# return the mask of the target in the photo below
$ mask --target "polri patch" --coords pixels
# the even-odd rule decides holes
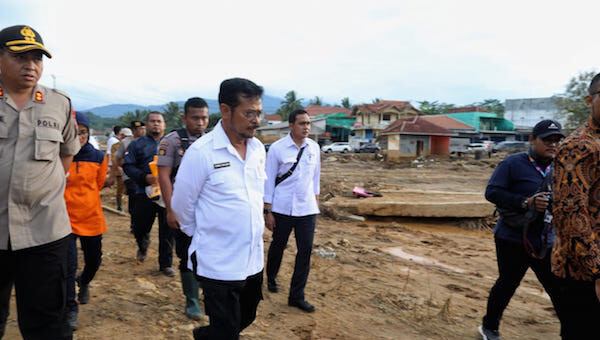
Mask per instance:
[[[230,166],[230,162],[224,162],[220,163],[217,163],[213,165],[214,167],[214,169],[225,168],[223,167],[228,167]]]
[[[0,85],[0,98],[5,96],[4,95],[3,89]]]
[[[162,156],[166,155],[166,150],[162,148],[160,148],[158,154],[160,155],[158,156]]]

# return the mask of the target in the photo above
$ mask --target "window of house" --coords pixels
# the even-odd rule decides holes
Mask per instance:
[[[383,114],[382,116],[382,120],[385,121],[390,121],[391,117],[391,115],[389,114]]]

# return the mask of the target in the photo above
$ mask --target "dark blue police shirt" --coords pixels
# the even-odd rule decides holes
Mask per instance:
[[[521,152],[507,157],[502,161],[498,165],[491,177],[486,188],[485,196],[487,200],[500,207],[518,211],[524,211],[521,207],[522,202],[529,197],[538,192],[544,180],[543,176],[534,166],[529,159],[527,152]],[[523,237],[522,230],[509,227],[502,222],[502,218],[499,218],[494,230],[494,234],[496,238],[516,243],[523,244]],[[528,234],[528,239],[536,249],[539,249],[543,227],[543,217],[540,217],[530,226]],[[553,228],[548,235],[548,246],[551,247],[554,241],[555,235]],[[547,178],[550,182],[552,178]]]
[[[133,140],[129,145],[126,150],[122,167],[125,174],[137,184],[136,194],[145,194],[145,187],[150,184],[145,181],[145,176],[152,173],[148,165],[157,153],[157,147],[160,140],[157,140],[147,135]]]

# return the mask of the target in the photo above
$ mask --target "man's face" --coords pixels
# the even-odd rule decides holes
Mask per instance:
[[[182,115],[182,119],[188,131],[193,135],[199,135],[203,134],[208,124],[209,120],[208,107],[199,108],[189,107],[187,114]]]
[[[308,114],[300,114],[296,115],[296,119],[294,123],[289,123],[290,130],[292,135],[297,138],[306,138],[310,134],[311,126],[310,118]]]
[[[230,131],[242,138],[248,139],[254,136],[258,127],[260,127],[260,117],[262,113],[262,103],[261,99],[257,97],[253,98],[247,98],[241,97],[239,105],[234,108],[236,109],[232,112],[229,106],[223,103],[221,107],[223,118],[223,122],[228,125]]]
[[[600,123],[600,92],[597,85],[597,87],[595,91],[592,95],[587,95],[585,98],[586,105],[590,108],[592,112],[592,116],[596,121]]]
[[[530,136],[529,139],[532,151],[536,156],[542,159],[551,159],[555,157],[556,151],[558,145],[562,139],[562,135],[551,135],[544,138]]]
[[[162,137],[164,133],[166,127],[163,116],[160,114],[150,114],[147,119],[146,126],[149,135],[153,137],[158,138]]]
[[[119,132],[119,134],[117,136],[118,139],[121,140],[125,138],[125,135],[121,132]]]
[[[135,138],[137,138],[145,135],[146,133],[146,127],[144,126],[138,126],[140,127],[136,127],[133,132]]]
[[[22,90],[33,89],[36,85],[42,74],[43,70],[43,55],[41,51],[37,50],[34,50],[22,53],[14,53],[7,51],[0,52],[0,78],[4,84],[6,86],[11,89]]]
[[[87,142],[89,138],[89,131],[87,127],[82,125],[79,125],[78,128],[78,138],[81,146],[85,145]]]

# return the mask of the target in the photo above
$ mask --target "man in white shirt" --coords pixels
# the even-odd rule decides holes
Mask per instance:
[[[288,300],[288,305],[297,307],[306,312],[313,312],[316,308],[305,300],[304,290],[308,277],[316,220],[316,216],[319,212],[318,203],[318,197],[320,190],[320,152],[319,145],[311,139],[307,138],[310,132],[310,118],[307,112],[303,110],[294,110],[289,117],[290,133],[285,137],[272,144],[269,150],[266,163],[267,180],[265,184],[264,206],[265,220],[266,227],[273,232],[273,239],[268,251],[267,268],[268,290],[275,293],[280,290],[276,279],[287,242],[293,228],[295,234],[297,251]]]
[[[205,311],[210,320],[209,325],[195,328],[193,332],[194,339],[238,339],[240,332],[254,321],[258,304],[262,297],[262,289],[264,258],[262,237],[264,228],[263,209],[265,149],[261,142],[253,136],[260,125],[262,87],[246,79],[234,78],[223,81],[220,86],[219,101],[222,119],[211,132],[194,142],[185,153],[175,179],[171,205],[182,231],[193,238],[189,249],[188,267],[193,270],[203,289]]]

